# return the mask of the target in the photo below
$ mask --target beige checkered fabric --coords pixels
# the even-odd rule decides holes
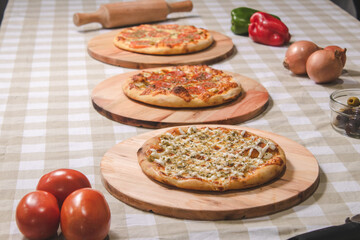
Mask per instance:
[[[231,37],[237,49],[236,55],[212,66],[219,69],[239,73],[256,80],[266,87],[271,96],[270,103],[266,111],[254,119],[247,121],[242,125],[276,133],[300,143],[313,153],[320,165],[320,185],[312,196],[298,205],[275,214],[252,219],[225,221],[198,221],[175,219],[141,211],[118,201],[107,192],[101,182],[99,164],[104,153],[118,142],[150,130],[125,125],[106,119],[93,109],[90,98],[91,91],[100,82],[112,76],[133,70],[104,64],[91,58],[87,53],[87,42],[93,37],[108,31],[95,23],[76,28],[72,22],[72,15],[76,12],[93,12],[107,0],[9,0],[0,32],[0,239],[23,239],[15,223],[15,210],[20,198],[35,188],[38,180],[44,173],[60,168],[73,168],[86,174],[93,186],[104,194],[110,205],[112,216],[110,239],[191,239],[252,239],[286,239],[297,234],[327,226],[343,224],[346,218],[360,212],[360,140],[341,135],[333,130],[329,123],[329,95],[335,90],[345,88],[360,88],[360,22],[327,0],[312,1],[308,0],[231,0],[193,0],[194,8],[192,12],[170,14],[167,23],[190,24],[219,32]],[[287,47],[271,47],[255,43],[248,37],[234,35],[230,30],[230,11],[241,5],[270,12],[279,16],[288,26],[292,35],[292,41],[311,40],[321,46],[336,45],[348,48],[348,61],[340,81],[331,84],[319,85],[305,77],[293,75],[281,66]]]

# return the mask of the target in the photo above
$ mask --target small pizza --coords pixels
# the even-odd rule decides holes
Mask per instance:
[[[188,108],[205,107],[219,105],[237,98],[242,94],[242,90],[240,82],[236,79],[220,70],[217,70],[205,65],[186,65],[182,66],[170,67],[151,70],[145,70],[128,78],[123,85],[123,92],[130,98],[148,104],[165,107],[182,108]]]
[[[210,46],[213,42],[213,36],[206,30],[201,28],[197,28],[193,26],[172,24],[162,25],[152,25],[146,24],[122,29],[115,37],[113,42],[117,48],[133,52],[156,55],[173,55],[190,53],[200,51]]]
[[[278,144],[267,138],[261,137],[245,130],[240,130],[223,127],[200,127],[192,126],[190,127],[179,127],[173,128],[160,135],[147,140],[137,152],[138,160],[143,172],[148,176],[153,179],[163,183],[185,189],[211,191],[223,191],[233,189],[243,189],[258,186],[270,181],[279,176],[285,168],[286,160],[284,152]]]

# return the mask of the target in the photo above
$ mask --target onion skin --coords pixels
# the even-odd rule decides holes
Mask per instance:
[[[327,46],[323,49],[326,50],[330,50],[334,52],[337,50],[341,53],[341,60],[343,64],[343,68],[345,66],[346,62],[346,53],[347,49],[345,47],[344,49],[338,46],[334,45],[329,45],[331,46]]]
[[[290,45],[286,52],[284,61],[283,62],[283,66],[287,69],[289,70],[293,73],[297,75],[302,75],[307,73],[306,70],[306,62],[310,55],[321,48],[311,41],[301,40],[302,41],[297,41]]]
[[[341,53],[336,50],[335,52],[327,50],[319,50],[310,55],[307,61],[306,66],[306,70],[309,78],[313,80],[317,83],[326,83],[331,82],[337,79],[341,75],[343,67],[341,59]]]

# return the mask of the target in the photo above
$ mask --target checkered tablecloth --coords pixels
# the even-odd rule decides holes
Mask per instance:
[[[101,182],[100,171],[100,162],[105,152],[120,141],[150,130],[120,124],[103,117],[93,109],[90,97],[92,89],[100,82],[112,76],[133,70],[105,64],[91,58],[87,52],[87,42],[93,37],[109,31],[94,23],[77,28],[72,21],[72,15],[76,12],[93,12],[107,0],[9,0],[0,31],[0,239],[23,239],[15,223],[15,210],[18,202],[25,194],[35,189],[38,179],[47,172],[60,168],[73,168],[86,174],[93,186],[104,194],[111,208],[112,218],[109,239],[272,239],[286,239],[297,234],[327,226],[344,224],[345,218],[360,213],[360,140],[347,137],[335,132],[330,125],[329,95],[336,89],[360,88],[360,22],[327,0],[264,0],[252,1],[193,0],[194,7],[192,12],[170,14],[167,23],[190,24],[219,32],[231,37],[238,51],[234,56],[211,66],[216,68],[238,73],[256,80],[266,87],[271,97],[267,110],[259,116],[244,123],[245,126],[273,132],[293,140],[309,149],[320,163],[320,183],[315,193],[305,201],[290,209],[266,216],[251,219],[219,221],[199,221],[176,219],[145,212],[129,206],[117,200],[106,191]],[[287,47],[272,47],[254,43],[249,37],[234,35],[230,30],[230,11],[241,5],[270,12],[280,17],[290,29],[292,41],[311,40],[321,46],[338,45],[347,48],[347,64],[340,80],[330,84],[318,85],[306,77],[293,75],[283,67],[282,63]]]

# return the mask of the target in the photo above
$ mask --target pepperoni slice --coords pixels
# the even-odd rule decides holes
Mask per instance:
[[[155,89],[170,88],[171,86],[171,84],[167,82],[163,81],[154,81],[153,84],[155,88]]]
[[[183,39],[187,41],[192,41],[200,39],[202,37],[199,34],[195,33],[181,33],[183,34],[179,34],[178,37],[178,38]]]
[[[206,83],[202,83],[201,86],[206,89],[209,89],[214,88],[218,85],[216,83],[212,82],[204,82]]]
[[[161,41],[159,43],[160,46],[166,46],[170,47],[170,48],[183,43],[183,40],[182,39],[174,38],[168,38],[164,39]]]
[[[198,31],[198,29],[196,27],[192,26],[183,26],[185,27],[181,28],[181,32],[186,33],[194,33]]]
[[[186,73],[182,71],[175,71],[173,72],[176,77],[185,77],[186,75]]]
[[[155,81],[164,80],[165,76],[164,74],[158,73],[152,73],[148,78],[147,76],[148,81]]]

